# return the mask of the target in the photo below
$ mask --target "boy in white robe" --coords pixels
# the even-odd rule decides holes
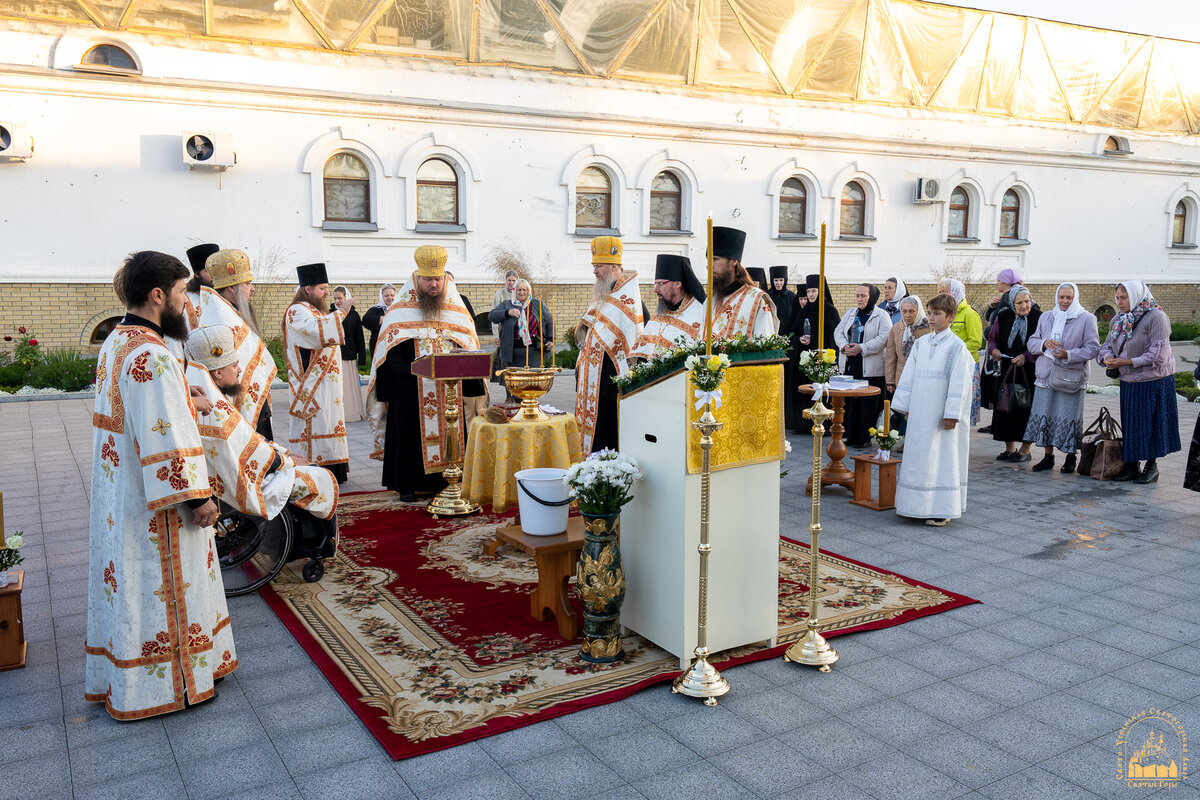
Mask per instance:
[[[933,332],[916,340],[902,373],[891,404],[892,409],[908,414],[906,453],[900,466],[895,504],[898,515],[925,520],[927,524],[940,527],[962,515],[966,510],[970,427],[974,360],[961,340],[949,330],[958,305],[950,295],[940,294],[928,301],[927,314]]]

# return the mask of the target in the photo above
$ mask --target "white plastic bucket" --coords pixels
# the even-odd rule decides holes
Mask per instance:
[[[567,470],[558,468],[536,468],[515,472],[521,528],[528,535],[548,536],[565,533],[567,529],[570,497],[569,488],[564,480]]]

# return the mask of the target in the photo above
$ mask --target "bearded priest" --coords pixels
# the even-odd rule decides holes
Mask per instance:
[[[215,496],[242,512],[266,519],[274,519],[288,502],[321,521],[317,525],[334,543],[337,530],[334,515],[339,494],[338,484],[328,469],[311,465],[257,433],[238,411],[242,392],[234,332],[224,324],[195,329],[188,338],[184,349],[189,361],[186,373],[189,384],[203,389],[212,406],[211,411],[198,413],[197,421],[205,452],[210,487]],[[335,555],[331,546],[325,557]]]
[[[447,251],[439,246],[421,246],[414,253],[417,269],[410,275],[381,321],[378,345],[374,353],[368,389],[381,405],[386,404],[383,419],[373,418],[372,425],[384,427],[384,455],[382,481],[385,488],[398,492],[402,500],[411,501],[418,495],[434,495],[447,485],[441,474],[450,465],[444,452],[445,430],[446,383],[413,375],[410,366],[418,357],[457,348],[478,351],[479,345],[473,318],[467,310],[452,277],[446,271]],[[486,391],[482,381],[464,381],[458,396],[461,412],[462,397],[479,397]],[[459,452],[465,452],[462,424],[458,428]]]
[[[346,313],[338,309],[330,310],[328,299],[330,291],[325,263],[302,265],[297,268],[299,286],[292,303],[285,312],[283,324],[283,344],[291,392],[289,450],[301,453],[306,460],[329,469],[341,484],[348,478],[348,447],[345,428],[340,367],[340,345],[345,341],[341,322]],[[353,298],[347,297],[346,309],[351,307]]]
[[[675,349],[678,345],[677,340],[682,339],[685,344],[693,344],[701,338],[704,329],[706,292],[703,285],[695,274],[687,257],[660,253],[656,260],[654,291],[658,299],[656,312],[646,324],[631,353],[631,358],[650,358],[661,352]]]
[[[216,561],[212,527],[219,511],[212,497],[201,439],[184,372],[165,341],[185,339],[184,300],[187,269],[173,256],[143,250],[128,257],[113,283],[127,314],[106,340],[98,356],[94,410],[85,685],[85,699],[104,703],[109,714],[119,720],[134,720],[176,711],[214,697],[214,681],[233,671],[237,664],[224,590]]]
[[[574,336],[581,349],[576,366],[577,393],[575,413],[580,429],[583,455],[606,448],[615,450],[618,446],[617,406],[618,392],[611,378],[628,374],[630,356],[648,318],[641,301],[636,272],[622,270],[622,242],[617,236],[602,236],[592,239],[591,252],[595,279],[592,302],[576,327]]]
[[[779,324],[774,304],[766,292],[758,288],[741,262],[747,233],[737,229],[717,226],[713,228],[712,256],[714,285],[713,334],[715,339],[731,339],[740,334],[750,337],[770,335],[778,332]]]

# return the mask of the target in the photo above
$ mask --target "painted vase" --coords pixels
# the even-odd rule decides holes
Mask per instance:
[[[619,529],[619,512],[607,515],[584,515],[585,541],[577,567],[577,586],[584,613],[583,638],[581,646],[581,659],[592,663],[610,663],[624,660],[620,628],[620,611],[625,595],[625,576],[617,537]]]

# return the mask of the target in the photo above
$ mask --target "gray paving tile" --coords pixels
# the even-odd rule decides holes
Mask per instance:
[[[382,797],[391,800],[409,800],[416,797],[396,772],[391,758],[385,754],[317,770],[295,780],[305,800],[327,800],[332,797],[341,800],[377,800]]]
[[[135,731],[130,735],[81,746],[71,745],[71,770],[74,783],[82,786],[104,783],[123,775],[173,767],[175,760],[161,725],[154,725],[153,718],[148,726],[140,723],[116,723],[134,727]],[[70,730],[67,737],[71,741]]]
[[[1091,800],[1095,795],[1079,786],[1039,767],[1030,768],[1006,777],[980,789],[980,793],[994,800]]]
[[[1165,664],[1172,667],[1195,674],[1200,674],[1200,647],[1188,646],[1183,646],[1158,655],[1151,660],[1157,663]]]
[[[971,724],[969,732],[974,736],[1015,755],[1030,763],[1034,764],[1089,741],[1089,737],[1076,733],[1068,733],[1059,728],[1048,725],[1034,718],[1027,712],[1019,710],[1010,710]]]
[[[1096,674],[1095,670],[1058,657],[1045,650],[1038,650],[1002,662],[1001,667],[1057,689],[1064,689],[1086,681]]]
[[[1124,668],[1115,670],[1112,675],[1179,700],[1185,700],[1200,695],[1200,675],[1152,660],[1144,660]]]
[[[272,742],[291,775],[300,783],[299,776],[314,772],[326,771],[347,762],[360,761],[362,755],[386,755],[378,742],[362,723],[356,719],[351,722],[313,727],[282,738],[274,737]]]
[[[268,740],[252,746],[242,746],[213,756],[206,760],[186,762],[179,765],[189,800],[211,800],[229,795],[252,796],[258,794],[256,787],[269,787],[272,791],[289,792],[295,796],[300,796],[299,789],[287,771],[279,755]],[[219,771],[212,768],[213,763],[221,765]]]
[[[638,712],[631,703],[619,702],[590,708],[555,719],[556,724],[579,742],[585,744],[589,741],[596,740],[650,724],[650,720]]]
[[[1152,632],[1157,635],[1171,639],[1178,643],[1190,643],[1200,642],[1200,624],[1183,620],[1173,613],[1174,609],[1170,608],[1163,611],[1153,612],[1129,621],[1129,628],[1133,630]]]
[[[930,644],[915,651],[894,653],[893,657],[899,659],[941,679],[951,678],[981,668],[986,663],[977,656],[958,650],[940,641],[934,641]]]
[[[4,702],[0,704],[0,728],[4,728],[50,718],[62,718],[62,701],[61,690],[57,685],[51,688],[4,697]]]
[[[1165,708],[1175,704],[1175,699],[1121,679],[1115,675],[1109,674],[1092,679],[1076,686],[1068,687],[1066,692],[1098,706],[1123,715],[1131,715],[1141,710],[1151,708]]]
[[[837,775],[846,775],[861,763],[897,752],[893,747],[840,719],[827,718],[776,737],[792,750]]]
[[[701,722],[687,717],[678,717],[660,721],[657,725],[681,743],[701,756],[706,757],[751,743],[768,736],[763,730],[728,710],[720,707],[710,708],[697,703],[705,713]]]
[[[1002,705],[985,697],[979,696],[948,682],[939,682],[899,696],[900,701],[953,726],[963,727],[973,721],[991,716],[1004,710]]]
[[[498,769],[498,765],[480,746],[478,742],[469,742],[456,747],[394,762],[394,770],[411,790],[419,795],[450,783],[459,782]]]
[[[992,632],[990,628],[970,631],[947,637],[942,640],[943,643],[974,656],[987,663],[996,663],[1029,652],[1033,647],[1012,640]]]
[[[1046,685],[1030,679],[997,665],[991,665],[950,679],[952,683],[971,692],[983,695],[1002,704],[1013,707],[1050,693],[1054,690]]]
[[[937,676],[902,661],[887,656],[882,659],[858,664],[853,663],[837,667],[839,674],[859,681],[878,690],[885,696],[893,697],[939,681]]]
[[[67,752],[60,751],[53,753],[21,760],[5,766],[0,784],[0,800],[29,800],[34,797],[43,800],[72,800],[72,789]]]
[[[121,773],[109,780],[99,783],[85,783],[77,781],[74,796],[75,800],[152,800],[156,798],[177,798],[186,796],[180,772],[174,762],[136,774]]]
[[[17,725],[0,730],[0,741],[5,743],[0,749],[0,766],[31,758],[67,752],[67,743],[64,725],[62,719],[45,719]]]
[[[848,781],[860,787],[879,800],[927,800],[933,798],[948,800],[967,794],[971,789],[931,767],[907,755],[900,753],[866,762],[845,776]]]
[[[255,787],[249,787],[223,796],[213,800],[305,800],[298,786],[289,780],[289,781],[271,783]]]
[[[835,665],[831,673],[820,673],[814,668],[808,668],[810,679],[803,684],[787,687],[789,691],[795,694],[806,702],[810,702],[821,707],[827,711],[835,714],[885,699],[885,693],[841,673]]]
[[[576,741],[552,720],[505,732],[479,741],[479,746],[499,765],[503,767],[523,760],[535,758],[575,746]]]
[[[1143,794],[1145,790],[1133,790],[1117,777],[1118,758],[1115,746],[1101,747],[1091,744],[1085,744],[1042,762],[1040,767],[1090,791],[1101,797],[1124,798]]]
[[[960,731],[932,739],[914,741],[907,750],[907,754],[932,767],[941,773],[968,787],[979,788],[1030,766],[1027,762],[988,743]]]
[[[952,730],[952,726],[897,699],[890,699],[840,713],[839,718],[901,750],[914,738],[925,738],[937,736]]]
[[[634,783],[634,787],[649,800],[676,800],[687,797],[711,797],[732,800],[749,800],[756,797],[754,793],[742,786],[708,762],[699,762],[674,769]]]
[[[679,742],[666,732],[653,725],[638,728],[604,738],[583,741],[583,746],[598,759],[627,781],[636,781],[701,759],[697,754]]]
[[[736,692],[732,692],[722,699],[721,706],[766,732],[772,734],[788,731],[822,717],[827,713],[819,707],[807,702],[785,688],[776,688],[765,692],[758,693],[745,697]]]
[[[331,690],[317,693],[302,699],[290,698],[263,706],[251,705],[267,733],[272,739],[283,738],[308,728],[314,719],[319,719],[325,724],[337,724],[356,721],[356,717],[339,695]]]
[[[1035,649],[1054,644],[1070,638],[1070,634],[1061,629],[1050,626],[1025,617],[1018,617],[989,626],[989,631]]]
[[[619,785],[624,782],[613,770],[601,763],[580,744],[570,748],[537,758],[510,764],[504,769],[529,795],[537,800],[563,800],[588,794],[594,787]]]
[[[826,769],[808,760],[777,739],[766,739],[714,757],[708,760],[739,783],[762,797],[773,797],[794,787],[808,784],[830,775]]]

